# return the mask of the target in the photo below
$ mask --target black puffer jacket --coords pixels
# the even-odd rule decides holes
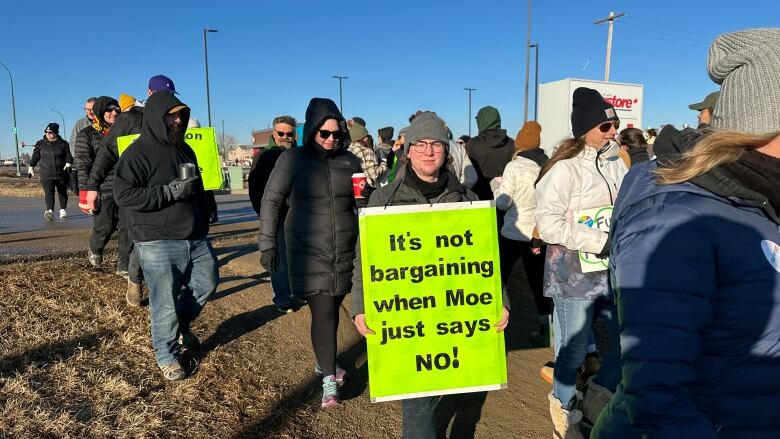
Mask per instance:
[[[74,167],[77,171],[78,185],[81,190],[87,189],[91,171],[98,149],[103,140],[104,136],[103,132],[98,132],[92,124],[82,130],[78,133],[74,147]],[[93,111],[101,126],[108,128],[103,116],[106,108],[111,104],[118,106],[118,102],[113,98],[106,96],[101,96],[94,102]]]
[[[358,228],[351,179],[351,174],[362,172],[359,160],[345,148],[349,143],[346,123],[337,106],[329,99],[313,98],[307,110],[304,131],[304,146],[284,151],[276,162],[265,189],[261,204],[261,223],[259,237],[259,246],[264,259],[275,255],[277,222],[286,203],[289,207],[284,229],[285,233],[290,284],[293,294],[303,297],[315,294],[342,295],[350,291],[353,264]],[[314,141],[315,133],[327,119],[336,119],[345,135],[334,150],[326,150]]]
[[[142,111],[140,107],[131,107],[130,109],[118,115],[114,123],[111,127],[107,135],[99,147],[91,169],[87,189],[93,191],[100,191],[102,197],[110,197],[113,190],[113,177],[115,165],[119,158],[117,143],[117,138],[128,135],[141,133]]]
[[[491,128],[483,131],[477,136],[469,140],[465,147],[468,155],[478,175],[478,179],[472,190],[481,200],[493,200],[493,194],[489,184],[492,179],[502,175],[504,169],[511,160],[515,150],[514,140],[507,136],[506,130],[498,128]]]
[[[41,179],[59,180],[68,178],[68,174],[64,169],[66,163],[73,164],[73,158],[71,154],[69,144],[59,136],[54,142],[50,142],[45,138],[38,141],[35,145],[29,166],[34,167],[38,165],[38,174]]]

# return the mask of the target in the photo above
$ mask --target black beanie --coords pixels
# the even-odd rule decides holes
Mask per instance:
[[[573,94],[571,119],[573,138],[579,138],[593,128],[604,122],[614,120],[619,120],[613,106],[607,102],[597,90],[584,87],[578,87]]]
[[[46,127],[44,131],[51,131],[55,133],[55,134],[59,134],[59,125],[56,123],[49,123]]]
[[[378,134],[381,138],[383,142],[389,142],[393,137],[394,131],[393,127],[386,127],[378,129]]]

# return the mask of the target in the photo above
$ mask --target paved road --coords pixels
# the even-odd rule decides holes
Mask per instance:
[[[59,252],[86,251],[88,238],[92,228],[92,216],[84,214],[79,210],[75,199],[69,198],[68,218],[60,220],[55,213],[55,221],[48,221],[43,216],[44,207],[42,198],[0,197],[0,260],[30,255],[53,254]],[[257,230],[258,223],[256,214],[252,209],[247,195],[217,195],[217,199],[220,222],[211,228],[211,236],[221,236],[225,234],[251,233]],[[114,245],[113,241],[108,245]]]

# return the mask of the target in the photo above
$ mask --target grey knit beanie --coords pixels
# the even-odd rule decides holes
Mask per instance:
[[[709,49],[708,68],[709,75],[713,81],[721,85],[721,93],[713,112],[712,125],[715,129],[733,130],[756,134],[765,134],[780,132],[780,28],[761,28],[721,34],[715,40]]]
[[[441,141],[448,145],[449,141],[448,133],[446,123],[433,112],[424,112],[414,118],[410,125],[405,132],[404,153],[408,153],[409,145],[423,139],[428,139]]]

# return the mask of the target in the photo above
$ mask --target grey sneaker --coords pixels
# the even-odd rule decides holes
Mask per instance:
[[[181,366],[177,360],[173,362],[165,365],[159,366],[162,372],[165,379],[171,381],[181,380],[186,378],[186,373]]]
[[[48,221],[52,221],[53,219],[53,212],[51,209],[44,211],[44,216]]]
[[[141,305],[142,299],[142,284],[138,284],[134,283],[128,279],[128,283],[126,295],[126,299],[127,303],[131,306],[137,307]]]
[[[65,209],[60,209],[59,213],[59,217],[60,219],[64,219],[68,217],[67,212]]]
[[[321,404],[322,408],[335,407],[339,405],[341,401],[338,391],[338,386],[334,375],[330,375],[323,378],[322,383],[323,381],[323,395]]]
[[[344,382],[348,375],[347,373],[340,365],[336,364],[335,367],[335,374],[334,376],[338,386],[343,386]],[[323,373],[321,367],[317,363],[314,370],[316,374],[322,377]]]
[[[88,257],[90,264],[95,268],[99,268],[102,263],[102,255],[93,253],[92,254],[91,249],[88,253]]]

